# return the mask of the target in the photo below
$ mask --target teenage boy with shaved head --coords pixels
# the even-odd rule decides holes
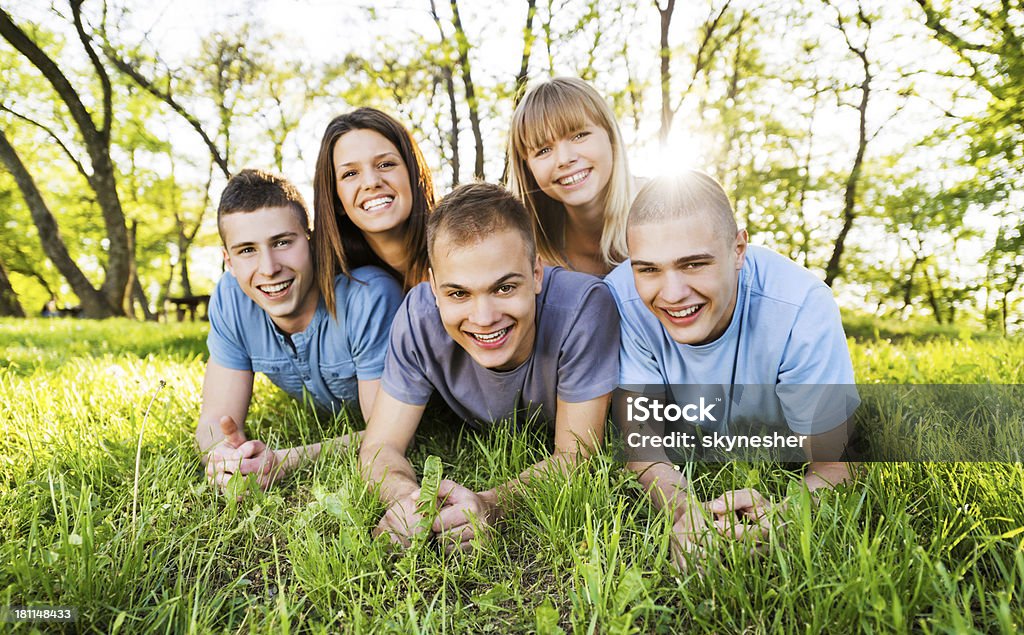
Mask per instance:
[[[621,387],[655,386],[676,401],[693,385],[725,386],[723,407],[755,417],[775,415],[796,434],[807,435],[815,452],[803,479],[810,491],[850,480],[848,463],[816,460],[823,455],[836,460],[847,435],[845,423],[857,403],[852,366],[838,308],[828,287],[809,271],[768,249],[747,244],[747,231],[738,229],[728,197],[718,182],[703,172],[693,171],[681,175],[655,178],[642,189],[633,204],[626,229],[630,258],[606,277],[621,314],[620,383]],[[732,491],[706,504],[690,496],[685,478],[667,462],[641,461],[635,453],[629,467],[636,471],[656,506],[675,514],[675,560],[682,565],[681,553],[699,548],[706,530],[717,530],[730,537],[748,532],[759,538],[767,529],[769,502],[754,489]],[[709,426],[729,435],[721,415]],[[767,385],[772,399],[761,399],[757,389]],[[736,527],[737,514],[754,524]],[[699,506],[709,511],[712,527],[708,523]]]
[[[418,480],[405,455],[431,395],[437,392],[457,415],[477,430],[513,416],[524,422],[539,412],[541,419],[553,424],[555,453],[512,481],[477,493],[451,480],[442,481],[437,500],[442,507],[431,531],[443,538],[447,549],[470,549],[473,537],[501,517],[515,486],[546,466],[560,469],[591,453],[602,440],[610,395],[618,380],[618,315],[608,289],[595,277],[558,268],[543,268],[537,255],[531,219],[520,201],[501,186],[479,183],[461,186],[444,198],[428,219],[427,234],[431,279],[411,290],[395,318],[379,396],[361,445],[360,458],[368,480],[378,485],[387,509],[376,530],[407,546],[422,520],[417,513]]]
[[[254,474],[264,490],[284,474],[321,454],[322,443],[276,450],[260,440],[246,438],[244,425],[251,399],[255,372],[264,373],[273,383],[299,400],[307,393],[318,407],[330,411],[358,404],[364,415],[370,413],[382,373],[391,320],[402,298],[400,286],[383,270],[366,266],[335,278],[336,314],[329,314],[316,286],[307,209],[297,189],[282,176],[249,168],[230,178],[218,206],[218,222],[227,272],[219,281],[210,302],[209,360],[207,364],[196,437],[210,483],[223,490],[233,473]]]

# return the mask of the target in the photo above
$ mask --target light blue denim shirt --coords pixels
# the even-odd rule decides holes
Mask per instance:
[[[336,319],[330,317],[322,298],[310,323],[303,331],[288,336],[279,330],[264,310],[243,293],[233,275],[226,272],[219,281],[210,302],[210,329],[207,342],[211,360],[227,368],[263,373],[276,385],[295,398],[302,399],[304,389],[322,409],[338,411],[345,402],[354,407],[358,402],[357,380],[374,380],[382,375],[391,323],[403,297],[399,283],[381,269],[368,266],[355,269],[350,278],[340,274],[335,280],[337,307]]]

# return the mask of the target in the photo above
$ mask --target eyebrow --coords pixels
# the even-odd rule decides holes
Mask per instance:
[[[490,289],[494,289],[511,280],[516,278],[525,279],[523,274],[516,272],[510,272],[496,280],[490,287]],[[454,282],[446,282],[439,285],[440,288],[459,290],[464,290],[467,288]]]
[[[284,238],[292,238],[298,236],[297,232],[288,231],[276,234],[270,237],[267,242],[271,243]],[[259,241],[242,241],[244,242],[235,243],[229,246],[229,250],[235,250],[239,248],[256,245]]]
[[[682,257],[672,261],[672,264],[678,266],[687,264],[696,261],[715,260],[714,255],[709,253],[702,253]],[[661,266],[661,263],[657,263],[641,260],[631,260],[631,267],[646,266]]]
[[[378,154],[372,157],[371,161],[376,161],[381,159],[385,157],[395,157],[401,159],[400,155],[392,151],[388,151],[383,153]],[[336,167],[342,167],[347,166],[354,165],[359,163],[359,161],[350,161],[336,164]]]

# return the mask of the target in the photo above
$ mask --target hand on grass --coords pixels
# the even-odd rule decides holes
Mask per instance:
[[[708,544],[713,529],[709,526],[704,503],[697,502],[688,502],[676,511],[676,519],[673,525],[671,546],[673,562],[678,569],[685,572],[688,568],[690,559],[702,556]]]
[[[457,550],[468,552],[473,550],[472,542],[474,538],[485,538],[497,514],[497,507],[477,493],[451,480],[446,479],[441,481],[438,490],[439,512],[433,524],[432,529],[441,541],[446,552],[451,553]]]
[[[719,533],[728,538],[740,540],[747,539],[757,542],[768,536],[771,522],[768,515],[772,504],[756,490],[748,488],[740,490],[732,490],[706,504],[707,508],[713,515],[713,526]]]
[[[260,440],[247,440],[244,433],[230,416],[220,418],[220,428],[226,438],[207,453],[206,475],[210,484],[223,494],[227,492],[228,482],[235,473],[243,475],[254,474],[261,489],[265,490],[281,476],[278,456]]]
[[[385,533],[389,536],[392,542],[407,548],[411,546],[413,538],[428,529],[422,526],[423,516],[417,512],[417,502],[420,491],[418,488],[407,496],[399,499],[390,505],[373,531],[374,537]]]

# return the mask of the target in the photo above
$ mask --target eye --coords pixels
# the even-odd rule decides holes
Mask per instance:
[[[651,274],[657,272],[657,268],[649,266],[643,266],[634,269],[635,272],[641,274]]]
[[[508,283],[499,286],[496,290],[499,295],[508,295],[514,292],[516,288],[516,285]]]
[[[247,255],[253,253],[255,253],[255,249],[252,247],[243,247],[236,251],[236,255]]]
[[[341,174],[339,178],[342,179],[346,179],[351,177],[355,175],[357,173],[353,170],[348,170],[341,173]]]
[[[377,165],[377,169],[382,169],[380,170],[389,169],[397,166],[397,162],[390,160],[386,160]]]
[[[695,270],[699,269],[703,267],[708,263],[704,262],[690,262],[683,265],[683,270]]]
[[[293,242],[292,239],[280,239],[276,241],[275,240],[274,246],[277,247],[287,246],[291,244]]]
[[[591,132],[587,130],[583,130],[578,132],[572,136],[572,141],[579,141],[585,138],[591,134]]]
[[[456,300],[460,300],[464,299],[469,295],[463,290],[452,290],[446,295],[450,298]]]
[[[534,152],[534,157],[537,158],[541,157],[549,153],[551,148],[546,146],[541,148],[540,148]]]

